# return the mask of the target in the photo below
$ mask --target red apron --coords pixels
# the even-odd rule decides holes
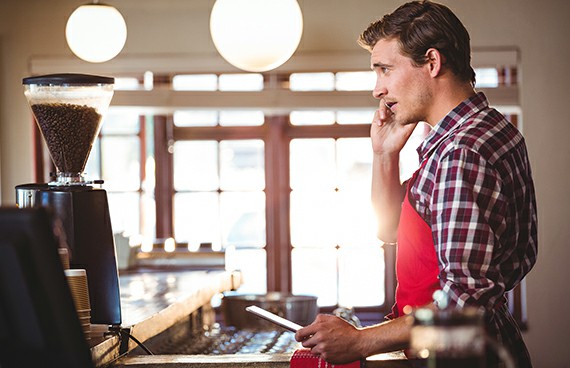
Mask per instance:
[[[441,288],[438,278],[439,270],[431,228],[417,212],[409,200],[409,191],[418,174],[418,169],[409,181],[407,186],[399,223],[396,262],[396,274],[398,282],[396,290],[395,301],[392,311],[395,317],[404,315],[404,306],[418,307],[433,302],[432,294]]]

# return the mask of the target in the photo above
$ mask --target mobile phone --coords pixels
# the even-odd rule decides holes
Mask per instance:
[[[302,326],[284,318],[277,315],[254,305],[252,305],[245,308],[245,310],[273,323],[293,332],[296,332],[304,326]]]

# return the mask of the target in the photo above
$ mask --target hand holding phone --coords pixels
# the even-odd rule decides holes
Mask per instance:
[[[277,315],[261,308],[257,306],[252,305],[245,308],[245,310],[282,327],[293,332],[295,332],[304,327],[291,321]]]

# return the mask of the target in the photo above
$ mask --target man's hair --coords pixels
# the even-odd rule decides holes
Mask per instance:
[[[456,15],[446,6],[426,0],[409,2],[397,8],[394,12],[371,24],[360,36],[358,40],[359,45],[370,51],[380,39],[398,39],[402,54],[412,59],[416,66],[427,64],[426,51],[431,48],[437,49],[445,58],[444,64],[462,81],[475,83],[475,73],[470,64],[471,60],[470,38],[468,32]]]

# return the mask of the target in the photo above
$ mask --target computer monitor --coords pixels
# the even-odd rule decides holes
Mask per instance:
[[[21,368],[35,367],[86,368],[93,368],[90,351],[81,326],[58,252],[58,244],[53,232],[52,220],[47,210],[43,208],[5,208],[0,208],[0,368],[16,367]]]

